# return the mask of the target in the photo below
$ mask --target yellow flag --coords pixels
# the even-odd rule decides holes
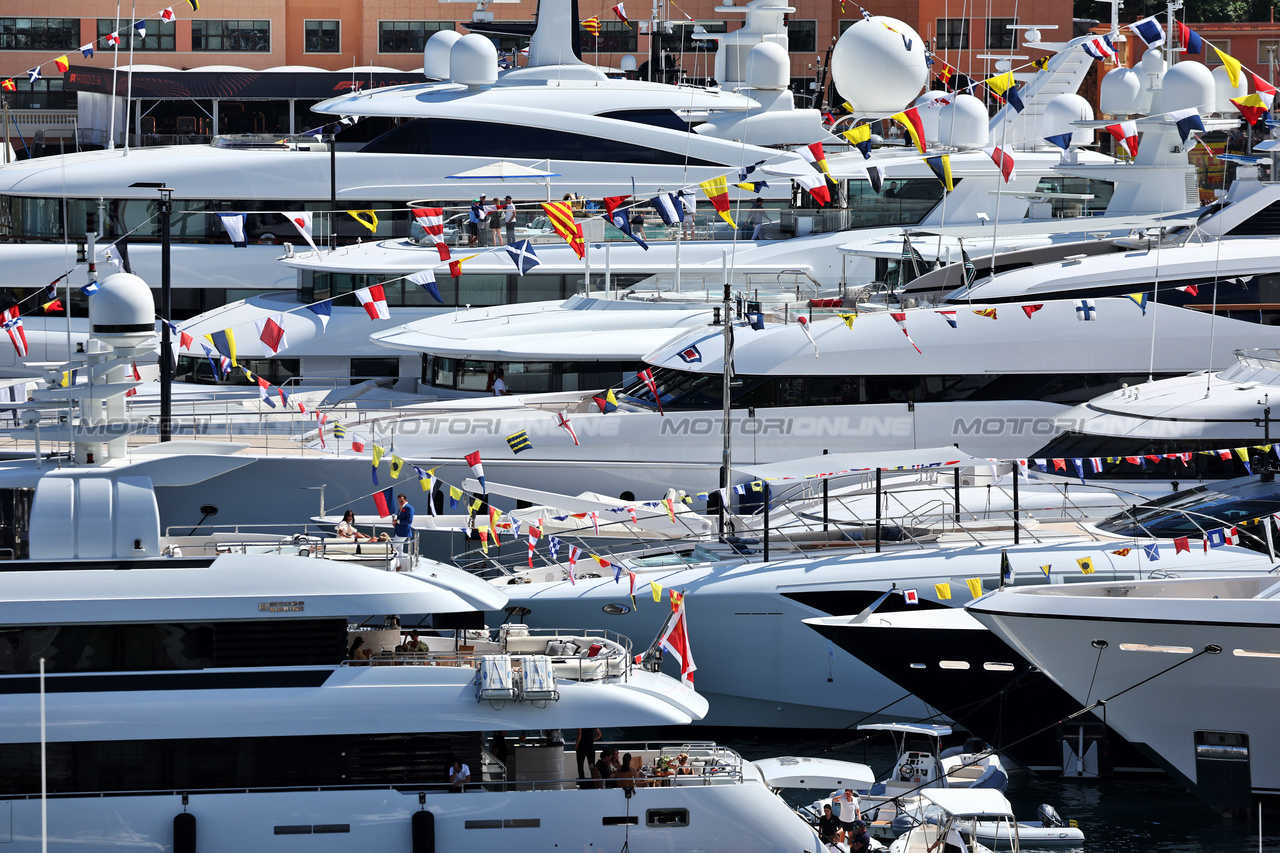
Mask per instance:
[[[948,582],[935,584],[936,597],[940,600],[947,600],[951,599],[950,583]]]
[[[1240,447],[1235,449],[1236,454],[1240,457],[1241,460],[1247,463],[1250,461],[1249,448],[1245,447]]]
[[[998,95],[1002,95],[1008,89],[1016,85],[1012,72],[1010,71],[985,80],[984,84]]]
[[[871,134],[871,128],[870,124],[864,124],[843,132],[841,135],[854,145],[869,142]]]
[[[472,502],[470,506],[470,513],[473,514],[477,513],[479,509],[482,504],[482,500],[479,498],[475,498]]]
[[[1083,574],[1090,574],[1094,573],[1094,566],[1091,557],[1086,557],[1084,558],[1078,558],[1077,562]]]
[[[843,321],[850,330],[858,316],[856,313],[841,313],[837,315]]]
[[[378,223],[378,218],[374,210],[352,210],[347,212],[350,216],[362,225],[368,229],[371,233],[375,233]]]
[[[485,528],[479,528],[478,531],[481,543],[482,550],[486,555],[488,552],[489,529]]]
[[[434,480],[434,475],[435,467],[426,472],[427,477],[420,477],[421,488],[425,491],[429,492],[433,490]]]
[[[732,227],[737,227],[729,211],[730,204],[727,181],[723,175],[703,182],[699,185],[721,218]]]
[[[401,471],[406,461],[394,454],[391,456],[390,469],[390,474],[393,479],[398,479]]]
[[[372,447],[372,464],[374,468],[379,467],[381,461],[386,451],[375,443]]]
[[[973,598],[979,598],[983,593],[982,582],[980,578],[971,578],[966,580],[966,583]]]
[[[651,582],[651,591],[654,602],[660,602],[662,598],[662,586],[656,582]]]
[[[454,486],[450,486],[449,489],[450,499],[455,502],[461,498],[462,494],[461,490]]]
[[[1220,59],[1223,66],[1227,71],[1232,87],[1239,87],[1240,83],[1241,67],[1241,63],[1233,57],[1214,47],[1216,53]]]

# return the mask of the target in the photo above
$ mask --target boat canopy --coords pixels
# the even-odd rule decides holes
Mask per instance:
[[[858,726],[858,730],[886,731],[920,735],[931,737],[940,738],[950,734],[952,730],[950,726],[935,724],[905,723],[878,723],[876,724],[866,724]]]
[[[876,781],[874,772],[865,764],[828,759],[808,757],[788,757],[762,759],[752,762],[760,772],[767,785],[774,788],[801,788],[826,790],[848,788],[859,790],[868,788]]]
[[[971,815],[989,817],[996,816],[1013,818],[1013,810],[1010,802],[1000,791],[987,788],[924,788],[918,795],[953,815],[960,816]]]

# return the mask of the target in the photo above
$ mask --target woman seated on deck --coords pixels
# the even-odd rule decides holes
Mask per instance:
[[[365,541],[374,541],[374,537],[357,530],[354,523],[355,519],[354,514],[352,510],[347,510],[335,529],[338,536],[351,539],[356,542]]]
[[[636,781],[639,775],[637,770],[633,765],[632,756],[629,752],[622,756],[620,768],[613,773],[612,780],[616,783],[616,787],[624,789],[632,789],[636,787]]]

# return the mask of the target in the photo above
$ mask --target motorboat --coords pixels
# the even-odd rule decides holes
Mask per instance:
[[[1276,788],[1276,741],[1269,713],[1276,683],[1266,670],[1277,656],[1275,603],[1280,587],[1273,573],[1246,576],[1157,579],[1130,583],[1086,583],[1054,590],[1023,587],[996,591],[969,606],[969,612],[1058,684],[1084,708],[1103,708],[1109,725],[1148,754],[1203,800],[1224,813],[1248,813],[1256,798],[1270,796]]]
[[[1013,817],[1011,804],[999,791],[987,789],[931,788],[925,790],[910,803],[911,810],[901,816],[912,826],[888,847],[894,853],[923,853],[942,842],[943,848],[952,847],[963,850],[1020,850],[1024,845],[1032,849],[1083,846],[1084,833],[1076,827],[1065,824],[1051,806],[1040,806],[1041,818],[1039,822],[1016,821]]]

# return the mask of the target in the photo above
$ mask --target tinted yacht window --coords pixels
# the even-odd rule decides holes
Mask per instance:
[[[525,127],[480,121],[441,119],[416,119],[392,130],[369,143],[361,150],[372,153],[408,153],[425,155],[541,159],[638,163],[642,164],[711,166],[720,165],[695,158],[685,159],[684,153],[656,149],[615,140],[545,128]]]

